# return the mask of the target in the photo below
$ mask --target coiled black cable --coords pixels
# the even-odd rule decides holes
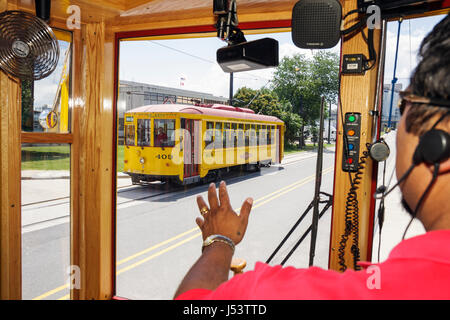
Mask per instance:
[[[360,158],[358,165],[358,169],[354,177],[351,182],[351,187],[347,195],[345,215],[345,230],[341,237],[340,244],[338,251],[339,252],[338,257],[339,259],[340,271],[344,272],[347,268],[345,261],[345,249],[350,235],[352,235],[352,244],[351,251],[353,258],[353,264],[354,270],[360,270],[358,263],[360,260],[359,237],[359,205],[357,197],[357,191],[361,183],[363,171],[365,168],[366,161],[369,155],[370,142],[365,145],[367,149]]]

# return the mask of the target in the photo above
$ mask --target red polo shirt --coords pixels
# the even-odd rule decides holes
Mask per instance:
[[[199,299],[216,300],[248,299],[255,300],[272,300],[281,299],[285,300],[302,299],[450,299],[450,230],[431,231],[423,235],[408,239],[402,242],[393,249],[385,262],[377,264],[362,263],[364,270],[358,271],[348,270],[344,273],[313,267],[306,269],[297,269],[293,267],[270,266],[259,262],[255,264],[255,269],[236,276],[219,286],[216,290],[196,289],[188,291],[181,295],[176,299],[195,300]]]

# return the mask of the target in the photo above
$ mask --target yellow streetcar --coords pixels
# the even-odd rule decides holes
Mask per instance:
[[[160,104],[140,107],[125,113],[124,120],[125,137],[124,142],[124,172],[131,176],[133,184],[145,183],[153,181],[166,181],[184,185],[192,183],[213,181],[220,177],[224,171],[229,171],[231,167],[242,166],[247,170],[254,170],[260,167],[281,162],[283,157],[284,131],[284,123],[276,117],[256,114],[250,109],[217,104],[211,105]]]

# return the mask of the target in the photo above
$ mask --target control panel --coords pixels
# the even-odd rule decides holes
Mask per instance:
[[[360,145],[361,123],[361,114],[352,112],[345,114],[344,123],[344,133],[342,165],[342,170],[346,172],[357,172],[358,170],[359,159]]]

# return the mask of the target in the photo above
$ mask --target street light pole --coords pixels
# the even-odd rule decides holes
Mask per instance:
[[[331,101],[329,101],[329,115],[328,122],[329,126],[328,135],[328,144],[331,144],[331,139],[330,141],[331,135]]]
[[[230,106],[234,105],[233,104],[233,73],[230,73],[230,89],[229,96]]]
[[[397,40],[395,57],[394,64],[393,78],[391,84],[392,85],[391,90],[390,108],[389,109],[388,123],[387,128],[391,128],[392,113],[393,103],[394,94],[395,90],[395,86],[398,79],[396,77],[396,73],[398,56],[398,52],[400,36],[401,24],[403,20],[401,17],[398,22],[398,29]]]

